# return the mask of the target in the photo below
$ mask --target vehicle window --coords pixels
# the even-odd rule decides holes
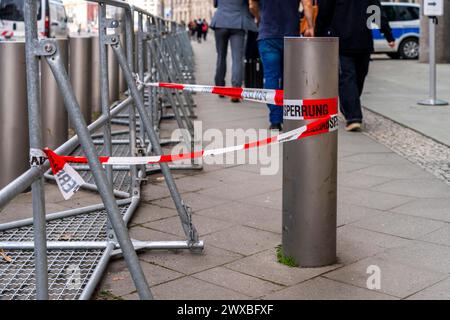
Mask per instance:
[[[58,19],[57,10],[56,6],[52,5],[50,5],[49,16],[50,14],[50,19],[53,23],[53,21],[57,21]]]
[[[416,20],[420,19],[420,9],[417,7],[408,7],[408,9],[411,15],[412,19]]]
[[[24,11],[23,13],[24,0],[0,0],[0,20],[20,21],[24,21]],[[41,1],[38,1],[37,10],[37,19],[40,20],[41,18]]]
[[[417,19],[411,14],[413,13],[408,6],[395,6],[396,16],[396,20],[394,21],[406,21],[413,20]]]
[[[65,20],[66,15],[65,14],[64,7],[62,6],[58,6],[57,12],[58,16],[58,21],[60,22],[64,22]]]
[[[385,13],[387,17],[388,21],[396,21],[396,12],[394,10],[393,6],[389,5],[385,5],[387,6],[383,6],[383,10]]]

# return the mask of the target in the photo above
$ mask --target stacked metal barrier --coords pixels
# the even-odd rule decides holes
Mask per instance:
[[[135,81],[167,81],[191,83],[195,81],[192,49],[186,30],[175,23],[152,15],[143,10],[115,0],[91,0],[99,4],[99,47],[100,83],[93,86],[100,86],[101,116],[88,126],[82,113],[61,58],[60,48],[54,39],[38,39],[36,27],[36,1],[26,0],[25,7],[27,78],[30,148],[37,150],[43,149],[38,62],[40,58],[47,63],[56,79],[72,124],[77,135],[68,140],[55,151],[60,154],[85,155],[89,160],[89,166],[74,166],[88,183],[85,187],[100,194],[103,204],[74,209],[46,215],[44,199],[44,176],[48,179],[54,179],[48,171],[49,161],[40,166],[33,166],[27,171],[0,191],[0,208],[4,207],[14,198],[31,185],[33,202],[33,218],[7,223],[0,225],[0,248],[12,261],[0,260],[0,299],[89,299],[101,278],[111,255],[119,253],[123,255],[141,299],[151,299],[152,295],[140,265],[135,251],[149,249],[178,249],[201,250],[203,246],[192,223],[189,207],[183,202],[168,165],[160,164],[156,166],[102,167],[98,159],[98,155],[129,156],[158,155],[162,153],[161,142],[173,143],[178,141],[161,140],[158,129],[162,120],[174,118],[179,128],[185,133],[180,141],[194,150],[195,144],[192,120],[195,116],[192,96],[188,93],[174,93],[154,88],[146,88]],[[140,188],[145,175],[156,170],[161,171],[177,210],[186,236],[186,241],[141,241],[130,239],[126,226],[140,202]],[[110,104],[110,90],[108,80],[108,47],[113,51],[127,85],[127,91],[122,100]],[[124,13],[122,21],[107,16],[107,5],[123,9]],[[188,166],[175,166],[172,168],[201,169],[200,165],[193,162]],[[124,129],[111,133],[111,123],[125,125]],[[124,27],[125,37],[120,32],[121,23]],[[139,30],[134,31],[135,19]],[[118,200],[114,196],[125,199]]]

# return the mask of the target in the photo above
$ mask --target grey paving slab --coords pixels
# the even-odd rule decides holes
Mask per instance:
[[[236,300],[249,299],[249,297],[241,293],[204,281],[190,277],[184,277],[152,288],[152,291],[156,299],[163,300]]]
[[[407,160],[402,158],[398,155],[386,148],[386,152],[379,152],[369,153],[361,151],[360,153],[351,155],[342,159],[343,161],[350,162],[357,162],[362,164],[375,165],[408,165],[410,164]],[[370,147],[380,145],[375,142],[367,138],[366,144]]]
[[[335,269],[342,265],[336,265],[319,268],[294,268],[281,264],[277,261],[275,249],[271,249],[236,261],[225,266],[225,267],[241,273],[256,277],[260,279],[282,285],[289,286],[299,283]]]
[[[436,179],[403,179],[389,182],[373,187],[372,189],[377,191],[394,194],[402,195],[419,198],[441,198],[450,196],[450,187],[442,182]]]
[[[379,253],[383,252],[387,249],[377,245],[365,240],[363,241],[358,241],[350,239],[343,237],[338,234],[337,241],[337,255],[338,263],[345,265],[350,264],[363,259],[374,256]]]
[[[99,290],[106,290],[117,296],[121,296],[129,294],[136,291],[133,281],[126,265],[123,260],[115,261],[110,264],[99,286]],[[149,285],[153,286],[173,280],[184,276],[185,275],[159,266],[150,264],[146,262],[141,262],[141,265]],[[120,264],[117,266],[113,265],[115,264]]]
[[[338,261],[343,264],[347,265],[369,257],[371,257],[384,252],[391,248],[397,248],[407,246],[413,244],[413,240],[409,240],[391,235],[380,233],[358,228],[351,225],[347,225],[337,229],[337,251]]]
[[[338,172],[338,185],[343,186],[357,188],[368,188],[377,186],[388,182],[392,180],[391,178],[381,177],[371,175],[367,175],[359,172],[358,173],[354,172],[349,173],[343,172]]]
[[[433,176],[429,173],[417,166],[412,164],[406,165],[408,164],[394,165],[373,165],[369,167],[363,169],[357,170],[352,173],[356,174],[360,174],[369,175],[380,177],[384,177],[392,179],[400,179],[423,178],[432,178]]]
[[[360,220],[366,218],[373,217],[383,212],[384,211],[369,208],[350,204],[338,201],[337,206],[337,226],[340,227]]]
[[[92,193],[93,194],[82,196],[84,197],[78,198],[73,198],[67,201],[63,200],[56,202],[60,205],[66,207],[66,210],[71,209],[78,208],[91,205],[101,204],[102,202],[101,198],[99,196]]]
[[[282,289],[282,286],[250,276],[223,267],[219,267],[192,275],[193,277],[234,290],[253,298],[257,298],[262,296]]]
[[[13,201],[0,211],[0,223],[3,223],[18,220],[29,218],[33,215],[32,209],[32,205],[28,203],[23,203],[19,201]],[[52,213],[67,210],[67,207],[54,203],[46,203],[46,213]]]
[[[187,238],[185,237],[177,236],[175,235],[150,229],[139,225],[130,228],[129,231],[130,237],[137,240],[148,241],[165,241],[180,240],[184,240]]]
[[[416,199],[406,204],[396,207],[391,211],[408,215],[443,221],[450,222],[450,199],[446,198],[441,199]]]
[[[450,247],[419,241],[415,241],[409,245],[402,247],[389,249],[378,255],[380,257],[384,259],[394,261],[414,267],[442,273],[450,273],[450,264],[448,263],[450,260]]]
[[[273,294],[270,294],[264,297],[264,299],[272,300],[393,300],[397,298],[391,296],[366,289],[364,289],[325,278],[319,277],[300,284],[284,289]]]
[[[235,226],[235,227],[226,229],[206,236],[204,238],[206,242],[215,246],[244,255],[250,255],[270,248],[274,248],[281,243],[281,236],[278,234],[243,226]]]
[[[420,238],[420,240],[421,240],[450,247],[450,224],[447,223],[444,227],[428,234]]]
[[[217,187],[217,185],[221,182],[214,179],[205,179],[205,175],[202,174],[201,176],[197,175],[192,176],[188,176],[177,179],[176,180],[177,187],[181,190],[192,192],[210,188],[213,187]]]
[[[388,234],[384,233],[377,232],[359,228],[352,224],[341,227],[338,228],[337,233],[339,241],[349,241],[355,243],[363,243],[376,246],[383,249],[386,249],[402,247],[412,244],[414,240],[411,240]]]
[[[372,155],[375,155],[381,153],[391,153],[391,151],[383,145],[369,142],[364,139],[361,134],[355,133],[348,133],[341,130],[339,133],[340,140],[341,142],[344,138],[346,142],[345,144],[340,143],[339,150],[347,152],[352,154],[357,153]],[[343,159],[349,158],[348,156]]]
[[[244,200],[248,198],[263,194],[270,192],[279,190],[281,188],[281,184],[276,184],[269,182],[259,181],[259,183],[249,182],[241,182],[235,185],[223,185],[216,187],[202,190],[198,192],[200,194],[221,199],[230,200]]]
[[[353,224],[353,225],[361,228],[405,238],[412,239],[417,239],[444,227],[447,223],[420,218],[386,212],[373,217],[365,218]]]
[[[405,298],[430,286],[442,280],[448,276],[447,274],[433,272],[416,268],[399,263],[385,260],[377,257],[371,257],[323,275],[324,277],[366,289],[368,288],[367,281],[372,274],[371,267],[375,267],[379,268],[380,274],[380,289],[374,289],[378,292],[383,293],[400,298]]]
[[[193,213],[192,220],[200,236],[211,234],[211,233],[223,230],[228,229],[235,224],[229,222],[199,215]],[[174,216],[166,219],[162,219],[157,221],[146,223],[143,226],[148,228],[157,230],[163,232],[177,235],[181,237],[185,236],[178,216]]]
[[[183,198],[184,202],[192,208],[194,212],[200,210],[214,207],[225,203],[229,201],[229,200],[222,199],[209,196],[197,193],[187,193],[183,194]],[[152,204],[161,207],[165,208],[176,209],[172,198],[165,198],[163,199],[156,200],[149,202]]]
[[[153,184],[149,184],[147,188],[143,188],[142,193],[141,191],[142,200],[147,202],[150,201],[166,198],[170,196],[170,194],[167,188],[161,184],[159,185]]]
[[[131,226],[144,224],[148,222],[155,221],[167,218],[176,216],[178,215],[177,211],[173,209],[163,208],[145,203],[141,203],[136,211],[133,216],[130,223]]]
[[[450,278],[448,278],[444,280],[419,292],[407,298],[410,300],[450,300]]]
[[[278,210],[281,210],[282,206],[282,190],[277,190],[279,191],[271,192],[251,197],[241,201],[240,202],[259,206],[264,207],[270,208]]]
[[[239,224],[277,233],[281,233],[281,211],[269,208],[249,204],[241,202],[232,202],[196,212],[201,216],[210,217],[230,222],[234,224]]]
[[[338,190],[338,201],[350,204],[367,207],[380,210],[388,210],[412,201],[414,198],[401,195],[396,195],[388,193],[369,190],[346,187],[341,186]]]
[[[156,264],[181,273],[188,275],[223,265],[239,259],[243,257],[242,255],[206,244],[202,253],[195,253],[187,251],[177,251],[173,252],[163,251],[145,252],[140,254],[140,259],[150,263]]]
[[[349,161],[345,161],[345,159],[340,159],[338,163],[338,173],[345,173],[359,170],[360,169],[370,167],[372,164],[357,162]]]

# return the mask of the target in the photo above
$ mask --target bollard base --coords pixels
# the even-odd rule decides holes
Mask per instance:
[[[424,99],[426,100],[421,100],[417,102],[419,105],[430,106],[446,106],[450,104],[446,101],[438,99]]]

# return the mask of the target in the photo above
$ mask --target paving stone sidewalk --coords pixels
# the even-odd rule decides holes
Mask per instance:
[[[341,130],[339,134],[338,201],[338,264],[322,268],[290,268],[276,262],[276,248],[281,242],[281,172],[273,176],[260,176],[258,166],[245,164],[232,166],[206,165],[201,172],[174,172],[182,197],[194,210],[193,220],[206,245],[203,253],[154,251],[140,253],[139,257],[155,298],[160,299],[394,299],[450,299],[450,187],[436,177],[364,134],[349,134]],[[131,223],[131,236],[141,240],[170,240],[183,239],[182,229],[168,191],[160,176],[153,175],[143,190],[143,200]],[[196,94],[195,99],[198,105],[196,110],[204,129],[215,128],[222,130],[229,128],[267,128],[267,111],[264,106],[250,103],[234,104],[214,96]],[[138,299],[137,294],[123,259],[111,261],[94,299]],[[197,83],[212,84],[215,60],[214,42],[210,41],[202,44],[194,43],[197,65]],[[47,186],[50,212],[76,205],[79,201],[98,203],[98,197],[88,192],[81,192],[70,202],[61,201],[54,186]],[[1,214],[5,217],[24,212],[31,199],[27,194],[17,199]],[[368,266],[378,266],[381,271],[381,290],[367,289]],[[174,123],[164,123],[162,133],[169,135]]]
[[[163,252],[149,252],[139,255],[155,296],[159,299],[428,299],[450,299],[450,187],[419,167],[363,134],[348,134],[341,130],[339,134],[338,245],[339,264],[330,267],[309,269],[290,268],[276,262],[276,248],[281,242],[281,174],[273,176],[260,176],[258,166],[250,165],[222,166],[205,166],[202,173],[175,173],[183,198],[194,210],[194,221],[206,246],[202,254]],[[133,221],[132,236],[141,239],[163,240],[168,239],[181,239],[182,231],[172,203],[161,181],[148,185],[144,190],[145,204],[140,207]],[[213,128],[267,128],[265,106],[247,103],[237,105],[218,97],[198,94],[194,97],[198,105],[197,111],[204,129]],[[125,299],[137,298],[123,260],[112,262],[99,289]],[[194,45],[197,64],[197,83],[212,84],[215,59],[213,41]],[[367,267],[377,265],[381,271],[381,290],[367,290]]]

